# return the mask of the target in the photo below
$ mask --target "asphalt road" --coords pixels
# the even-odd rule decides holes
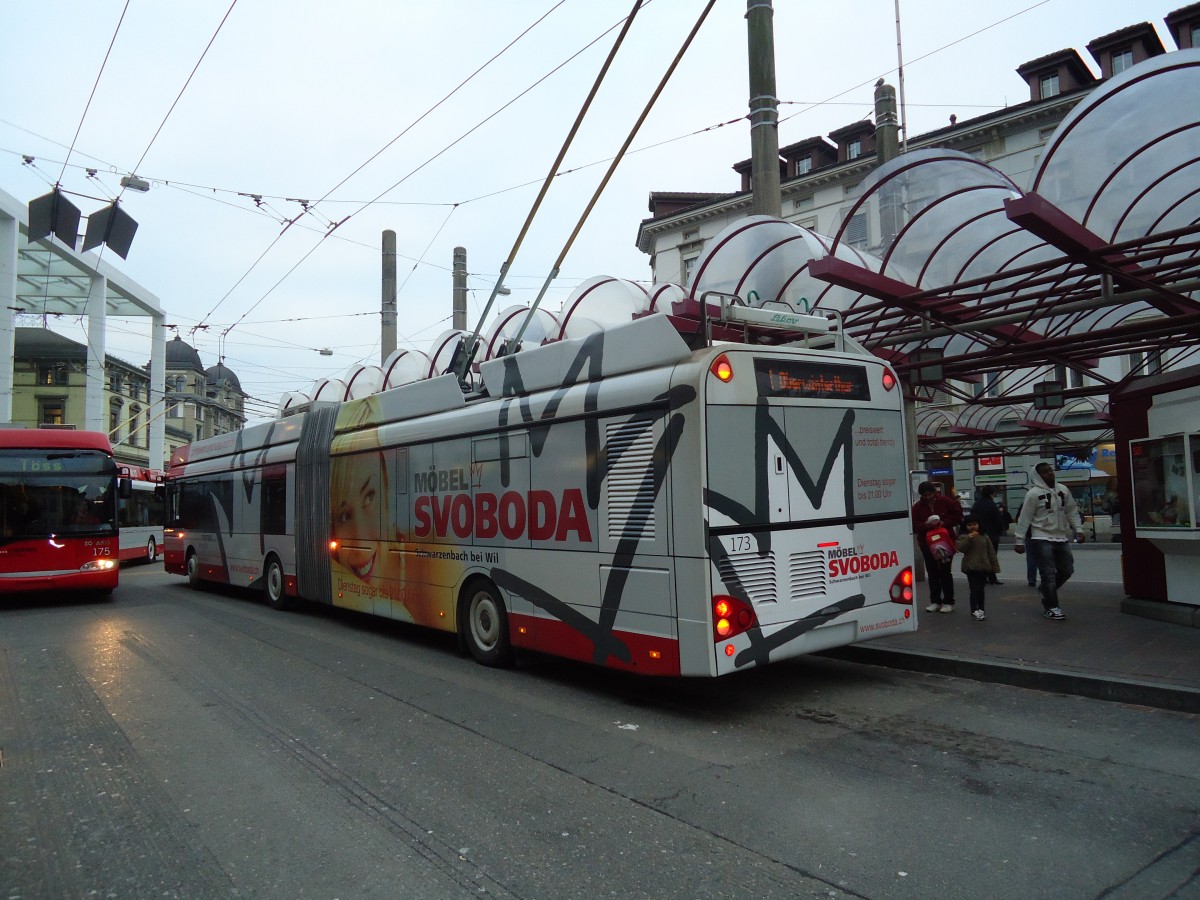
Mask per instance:
[[[605,897],[1140,898],[1200,896],[1200,719],[1189,715],[811,658],[715,681],[647,681],[533,656],[512,670],[491,671],[457,655],[451,638],[329,609],[274,613],[255,598],[232,592],[194,592],[156,566],[127,569],[112,602],[0,602],[0,890],[6,898],[252,897],[293,898]]]

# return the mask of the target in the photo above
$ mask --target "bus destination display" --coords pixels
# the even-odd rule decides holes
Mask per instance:
[[[865,367],[859,366],[809,361],[774,359],[769,360],[755,359],[755,369],[759,396],[815,399],[870,400],[870,390]]]

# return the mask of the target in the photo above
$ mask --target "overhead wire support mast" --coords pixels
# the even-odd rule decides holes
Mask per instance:
[[[501,266],[499,274],[473,332],[469,337],[460,340],[450,363],[450,371],[456,375],[460,382],[465,384],[467,372],[477,352],[480,334],[484,323],[504,285],[504,279],[553,180],[556,176],[568,150],[619,49],[644,1],[636,0],[573,123],[545,179],[508,256]]]
[[[562,264],[569,250],[616,169],[696,35],[716,1],[709,0],[660,81],[612,162],[562,249],[536,298],[516,335],[505,343],[505,353],[515,351],[532,317],[539,307],[550,285],[558,275]]]

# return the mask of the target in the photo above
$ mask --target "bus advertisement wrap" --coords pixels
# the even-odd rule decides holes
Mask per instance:
[[[643,674],[710,676],[915,627],[901,399],[894,375],[883,361],[851,353],[783,347],[688,348],[666,316],[649,316],[606,332],[554,343],[481,364],[478,390],[464,394],[454,376],[442,376],[247,429],[217,449],[205,441],[177,453],[167,478],[174,531],[168,533],[166,568],[192,579],[261,587],[275,607],[299,597],[457,633],[464,648],[486,665],[506,663],[514,649],[534,650]]]

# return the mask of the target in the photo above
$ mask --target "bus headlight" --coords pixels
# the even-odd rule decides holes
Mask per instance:
[[[107,571],[117,567],[117,562],[110,558],[100,558],[89,561],[80,566],[80,571],[86,572]]]

